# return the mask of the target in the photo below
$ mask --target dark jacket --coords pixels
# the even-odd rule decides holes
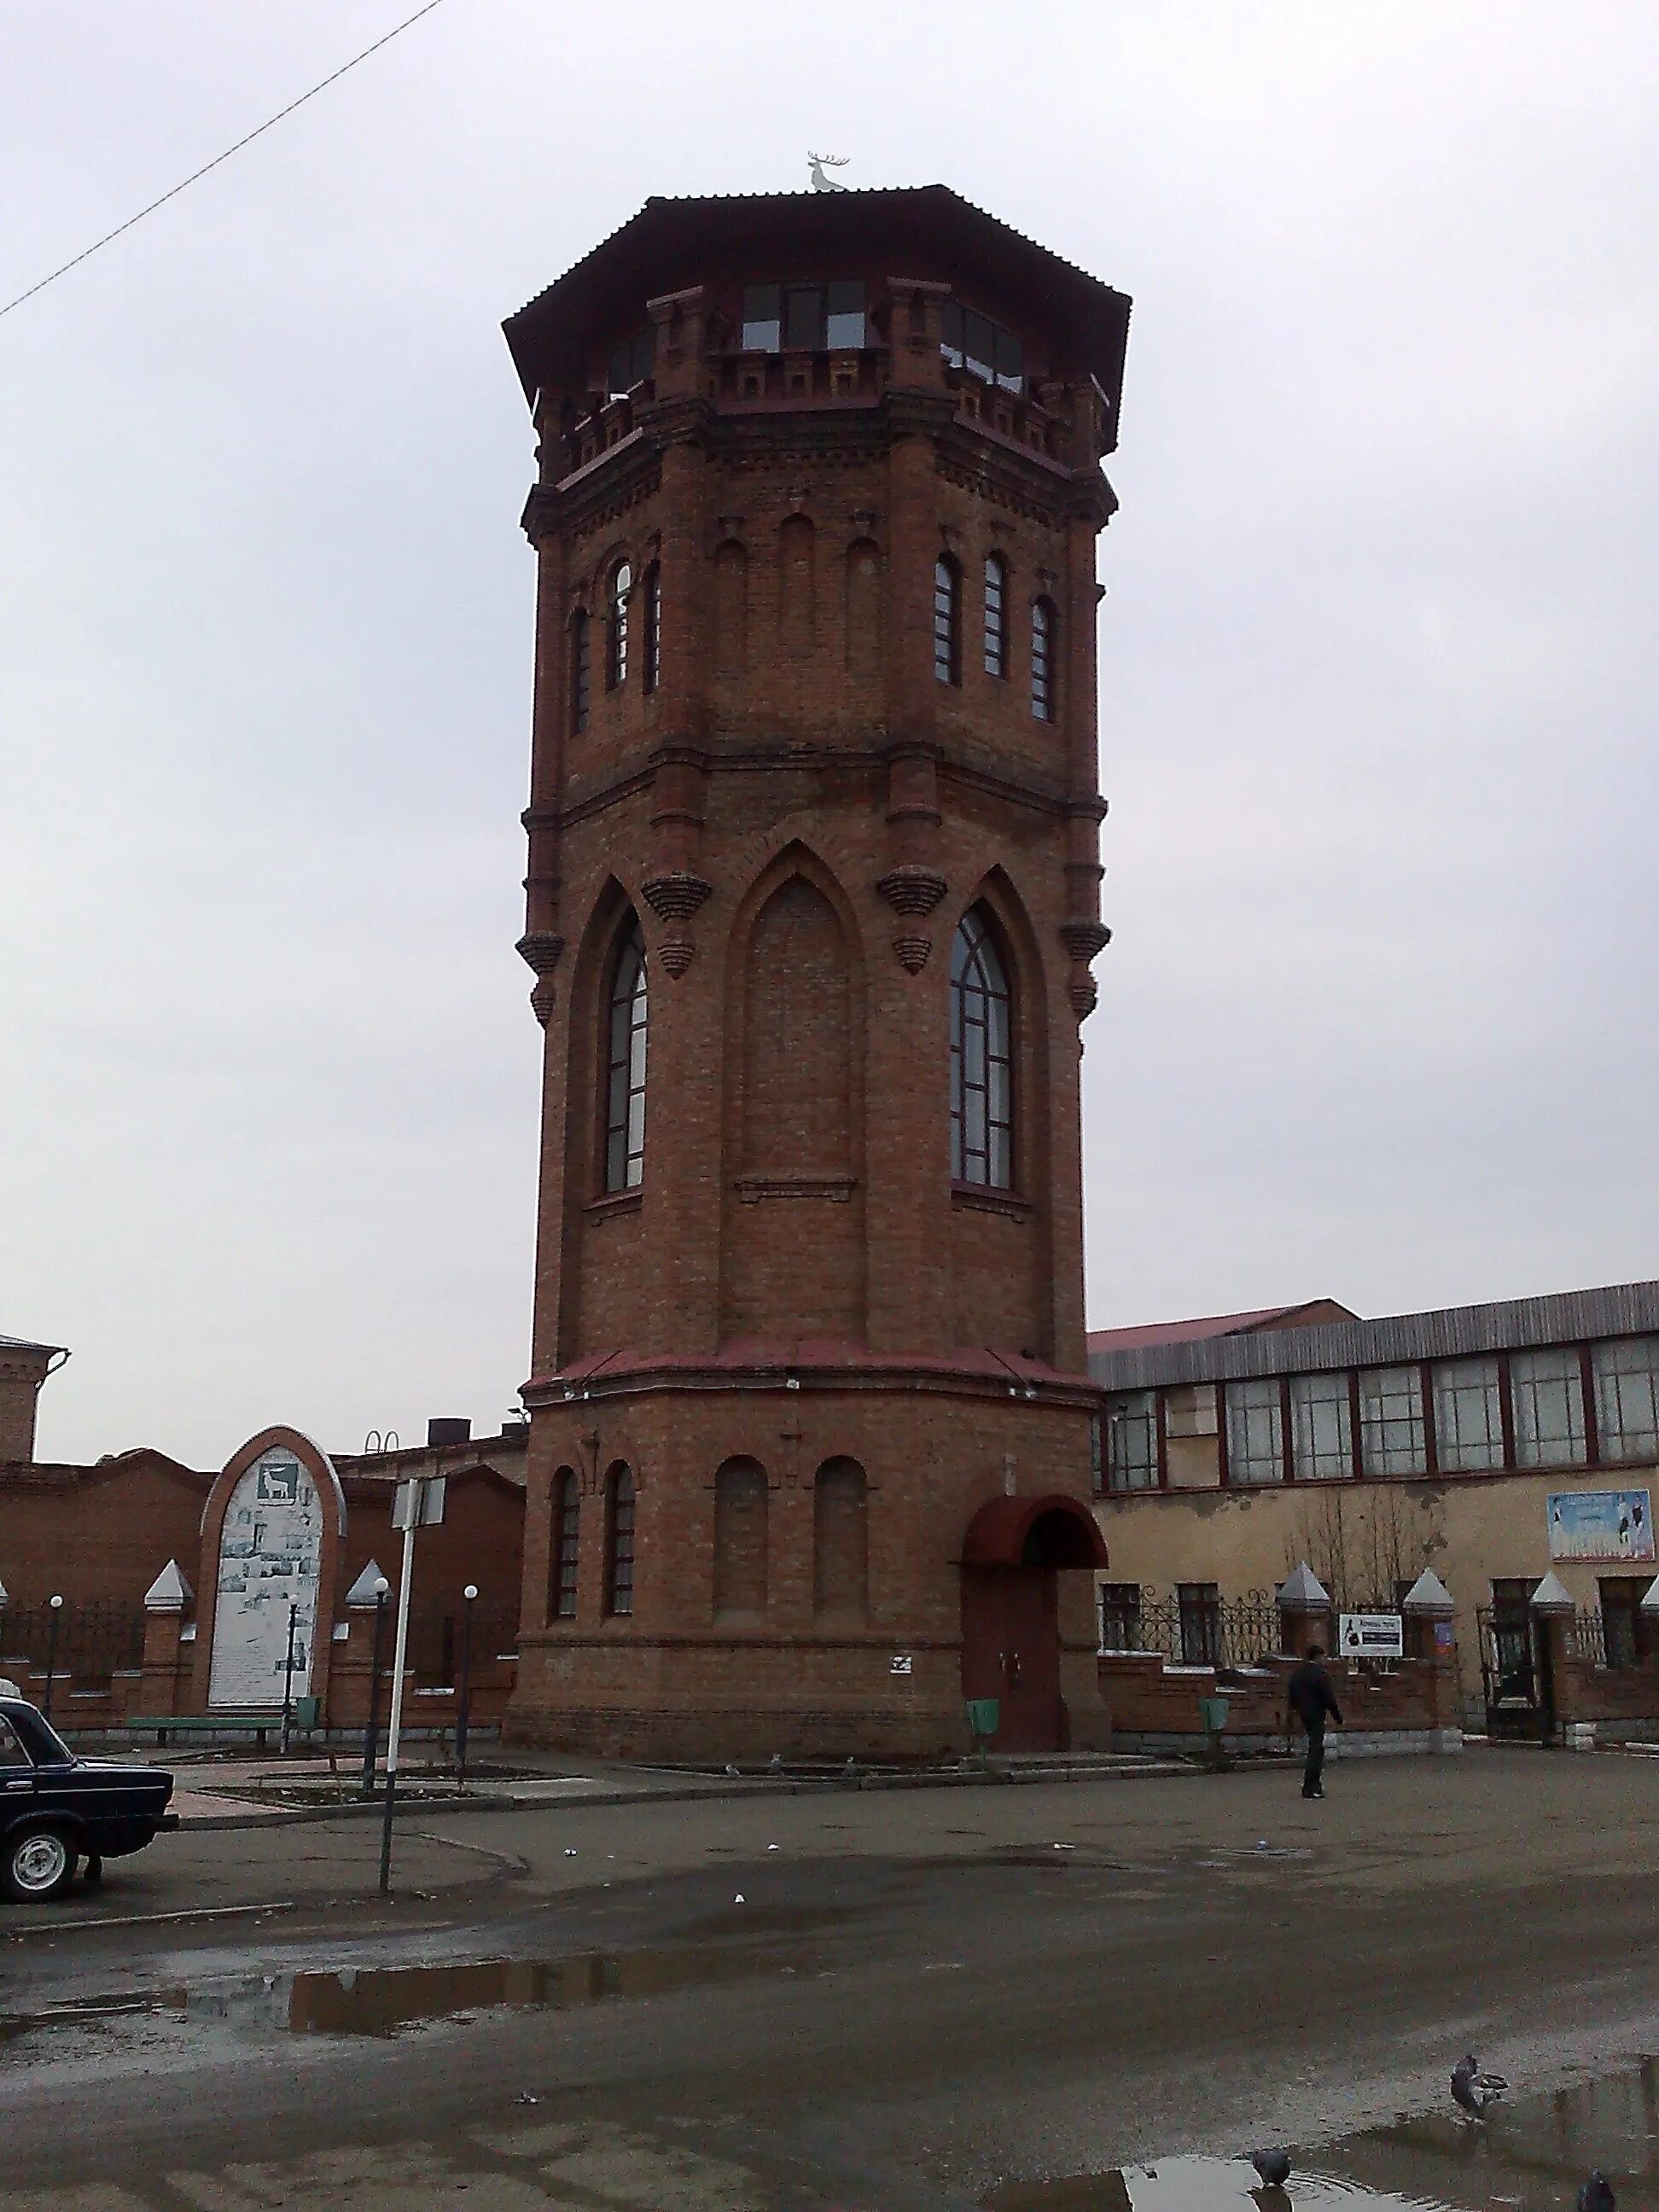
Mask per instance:
[[[1340,1725],[1342,1716],[1328,1674],[1321,1662],[1308,1659],[1295,1668],[1287,1682],[1288,1704],[1310,1732],[1322,1729],[1328,1714]]]

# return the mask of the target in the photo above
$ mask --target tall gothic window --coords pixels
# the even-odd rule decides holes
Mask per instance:
[[[1046,723],[1054,720],[1054,613],[1051,601],[1041,597],[1033,603],[1031,637],[1031,702],[1033,717]]]
[[[953,685],[960,683],[959,624],[960,621],[958,578],[956,564],[947,556],[941,556],[935,563],[933,601],[933,667],[937,680]]]
[[[1012,1188],[1012,1118],[1010,994],[1006,971],[982,909],[975,908],[965,915],[956,933],[951,961],[951,1049],[952,1173],[957,1182],[1004,1189]]]
[[[549,1613],[550,1619],[573,1619],[576,1613],[580,1503],[579,1482],[575,1472],[567,1466],[555,1474],[551,1499],[551,1546]]]
[[[993,553],[986,560],[984,575],[984,642],[983,662],[986,675],[1003,679],[1007,673],[1005,619],[1006,565],[1000,556]]]
[[[661,589],[659,565],[653,562],[645,573],[643,593],[643,632],[642,681],[645,692],[654,693],[659,685],[661,671]]]
[[[647,985],[643,939],[639,922],[634,920],[619,948],[613,969],[608,1006],[608,1068],[605,1102],[605,1189],[609,1193],[635,1188],[642,1182],[647,1010]]]
[[[635,1505],[635,1485],[630,1468],[620,1462],[611,1468],[607,1479],[604,1610],[608,1617],[626,1617],[633,1613]]]
[[[616,689],[626,681],[629,664],[629,605],[633,586],[633,574],[630,563],[623,560],[613,571],[609,597],[610,623],[607,678],[608,688]]]
[[[591,685],[590,623],[586,611],[578,611],[571,623],[570,701],[572,728],[579,733],[586,729],[589,720]]]

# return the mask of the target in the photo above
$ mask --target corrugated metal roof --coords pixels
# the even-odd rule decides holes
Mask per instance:
[[[59,1346],[49,1345],[0,1334],[0,1350],[25,1350],[48,1353],[66,1352],[68,1348]]]
[[[1121,1389],[1390,1364],[1659,1332],[1659,1281],[1653,1280],[1540,1297],[1302,1328],[1225,1335],[1090,1355],[1090,1375],[1104,1388]]]

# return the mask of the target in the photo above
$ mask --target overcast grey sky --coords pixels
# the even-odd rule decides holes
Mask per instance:
[[[532,441],[498,322],[654,194],[797,188],[808,149],[850,155],[852,184],[945,183],[1134,296],[1115,519],[1102,544],[1102,746],[1111,946],[1085,1055],[1091,1320],[1098,1326],[1332,1294],[1370,1314],[1655,1274],[1656,474],[1659,468],[1659,15],[1649,6],[878,4],[589,7],[448,0],[426,21],[0,328],[0,1329],[74,1347],[42,1398],[42,1455],[82,1458],[146,1442],[211,1466],[264,1422],[292,1419],[337,1449],[454,1411],[494,1427],[526,1371],[538,1042],[519,959],[532,573],[517,526]],[[14,0],[0,9],[0,299],[21,289],[392,26],[413,0]]]

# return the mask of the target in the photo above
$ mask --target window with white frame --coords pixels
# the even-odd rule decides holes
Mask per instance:
[[[1353,1474],[1352,1428],[1348,1376],[1346,1372],[1296,1375],[1290,1378],[1292,1465],[1297,1481],[1340,1480]]]
[[[1424,1474],[1426,1471],[1426,1449],[1423,1392],[1419,1369],[1407,1365],[1361,1370],[1358,1376],[1361,1468],[1365,1476]]]
[[[1600,1452],[1603,1461],[1621,1462],[1659,1457],[1659,1337],[1649,1336],[1601,1342],[1592,1347]]]
[[[1156,1488],[1158,1480],[1158,1394],[1154,1389],[1113,1395],[1108,1401],[1106,1416],[1106,1481],[1109,1491],[1125,1492]]]
[[[1281,1482],[1284,1474],[1282,1401],[1279,1378],[1271,1377],[1227,1382],[1225,1391],[1228,1483],[1243,1487]]]
[[[1499,1370],[1496,1357],[1481,1357],[1437,1363],[1431,1370],[1437,1462],[1443,1472],[1478,1472],[1501,1468],[1504,1462]]]
[[[1521,1466],[1542,1467],[1584,1464],[1588,1455],[1581,1360],[1577,1346],[1511,1353],[1510,1373],[1516,1463]]]

